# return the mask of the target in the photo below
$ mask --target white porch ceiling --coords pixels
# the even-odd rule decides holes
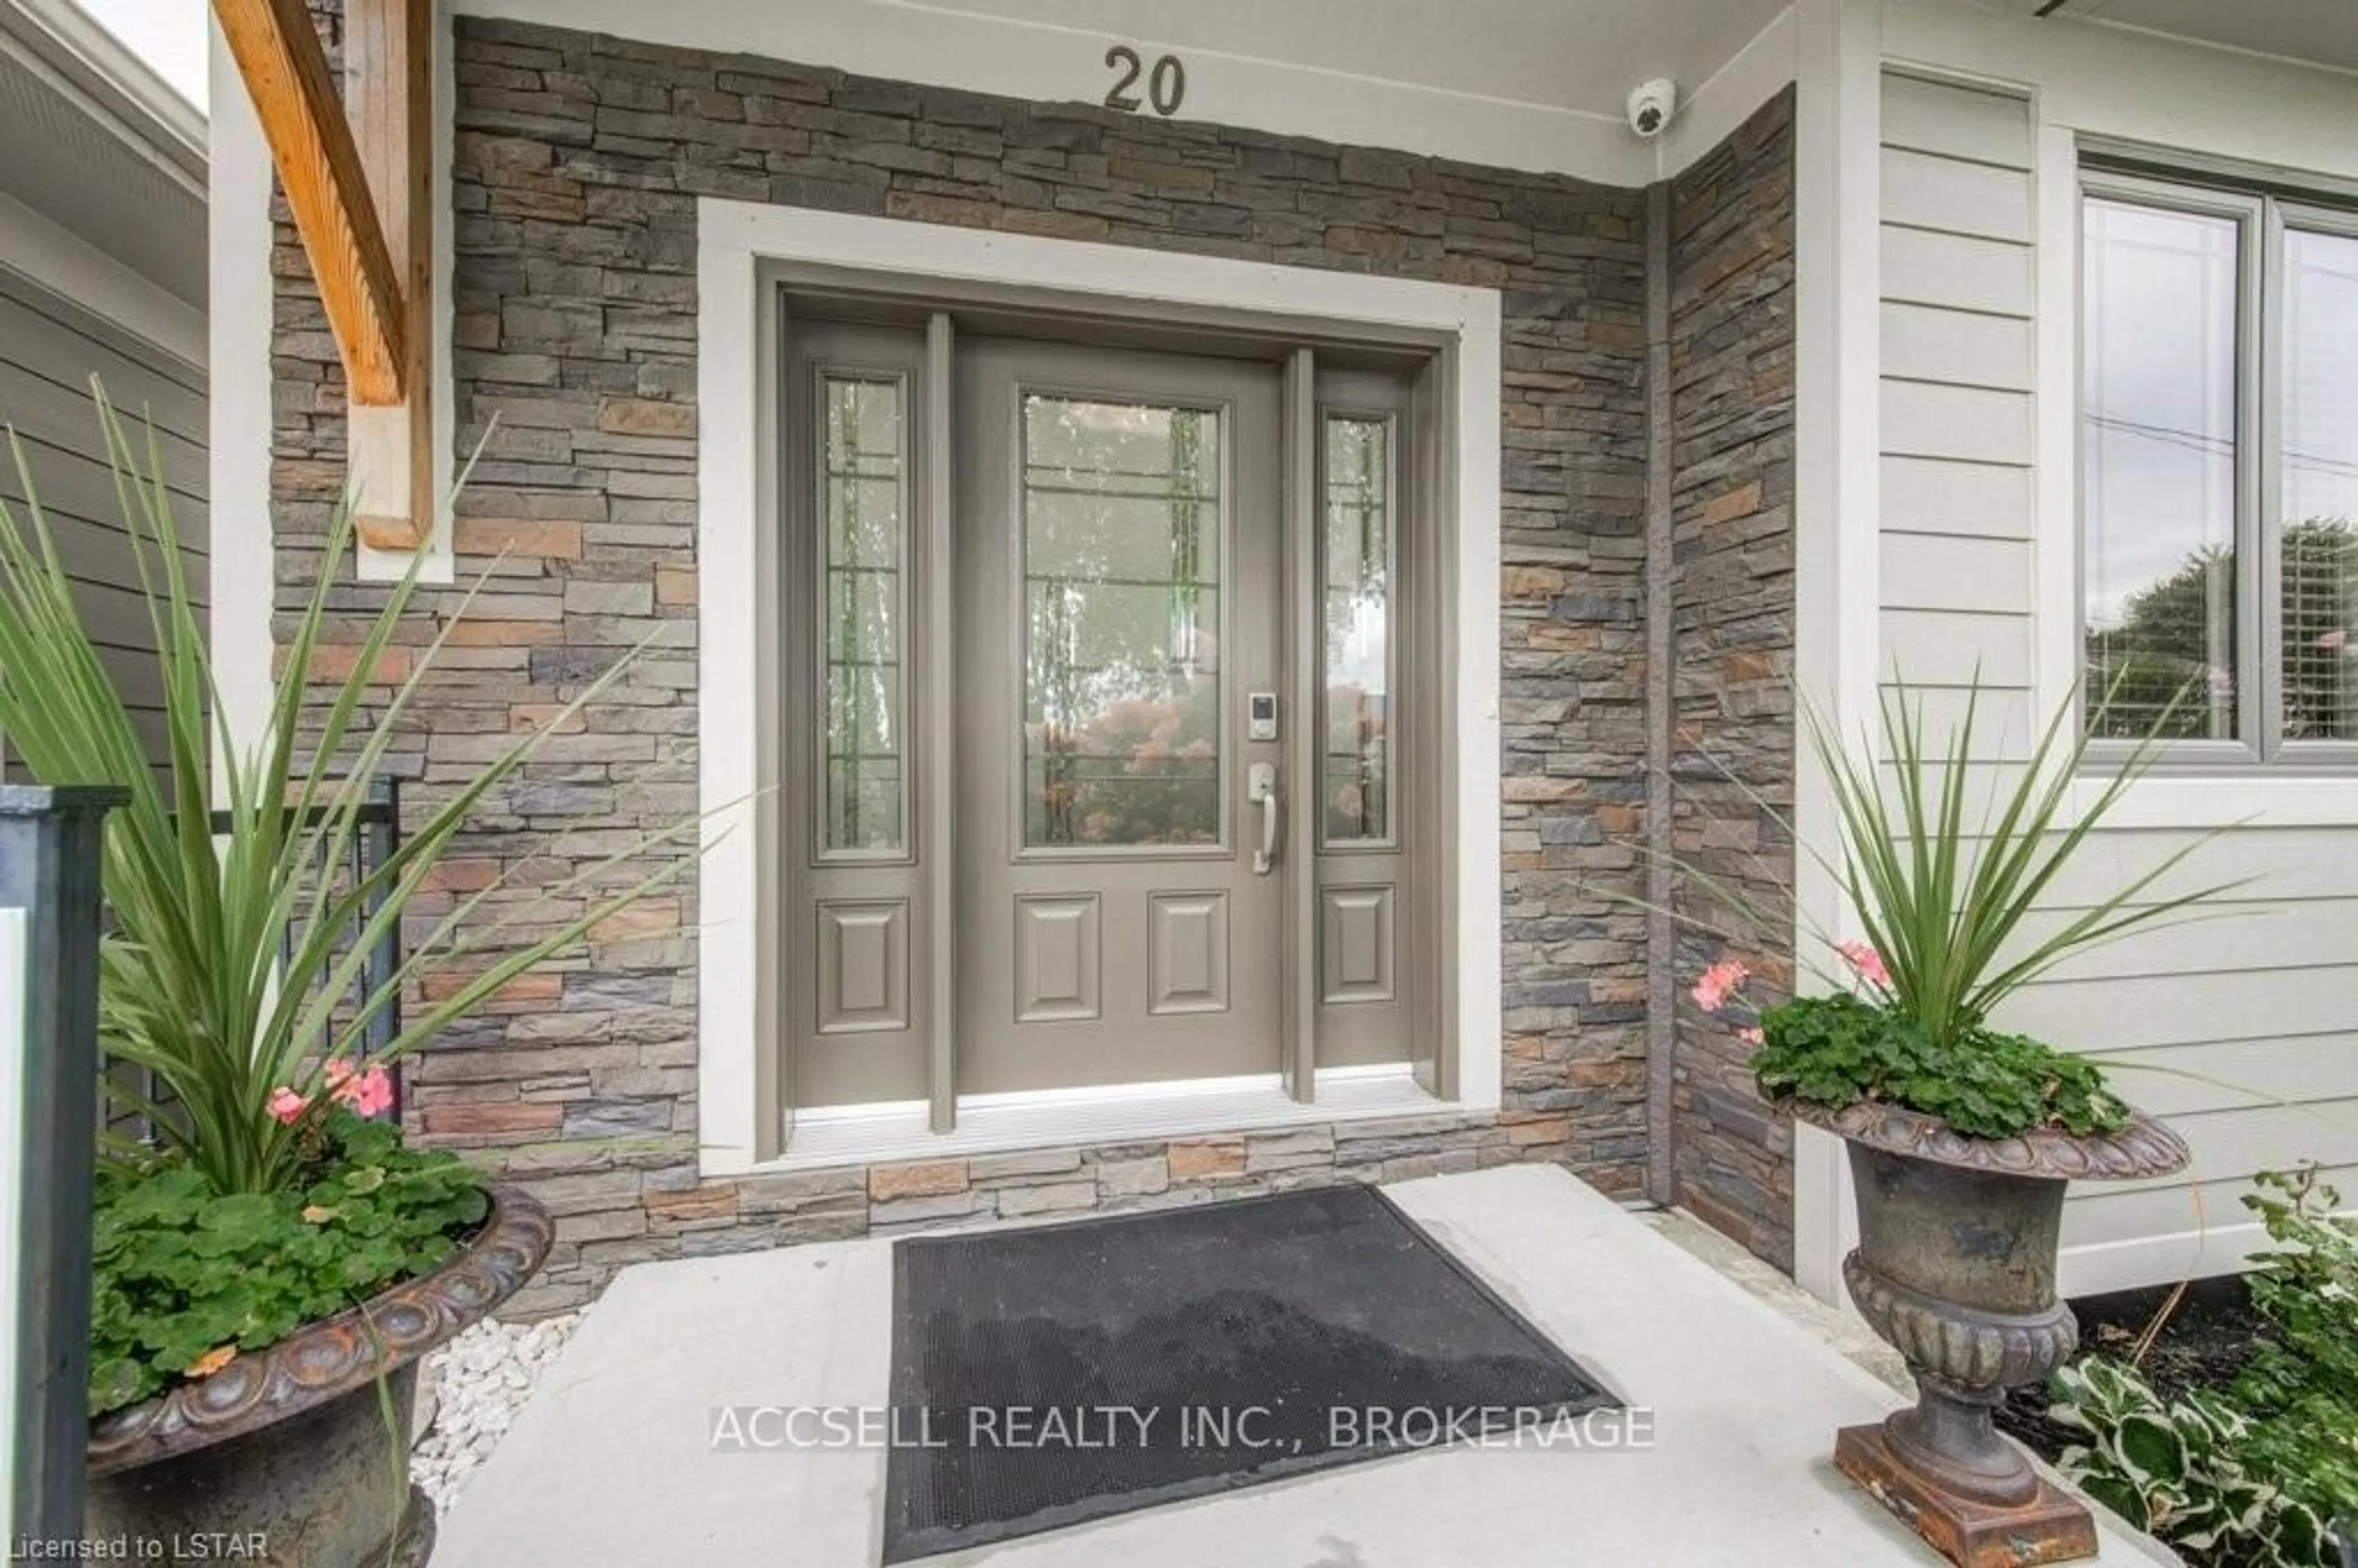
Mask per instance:
[[[207,287],[204,131],[201,117],[75,8],[49,0],[0,0],[0,194],[11,197],[192,307],[203,308]]]
[[[926,9],[1116,38],[1144,38],[1210,56],[1248,57],[1320,71],[1622,120],[1630,88],[1653,77],[1670,77],[1690,94],[1758,36],[1790,3],[1783,0],[1364,0],[1337,5],[1290,0],[1194,0],[1184,7],[1144,0],[933,0]]]
[[[2358,72],[2358,6],[2346,0],[2000,0],[1999,8],[2020,14],[2106,23]]]
[[[1643,185],[1714,144],[1792,76],[1791,0],[1193,0],[1184,6],[1116,0],[449,0],[454,11],[840,68],[861,74],[1050,102],[1098,102],[1116,81],[1105,58],[1109,45],[1128,44],[1151,62],[1166,53],[1181,56],[1186,73],[1184,117],[1350,145],[1393,147],[1509,168],[1550,170],[1626,186]],[[1674,80],[1690,107],[1659,142],[1641,141],[1627,128],[1624,105],[1632,87],[1657,76]]]
[[[1187,68],[1184,117],[1352,145],[1390,146],[1505,167],[1561,172],[1621,185],[1640,185],[1683,168],[1792,77],[1798,41],[1792,0],[1193,0],[1182,6],[1139,0],[447,0],[454,10],[698,48],[761,55],[1044,102],[1096,102],[1114,81],[1104,58],[1109,44],[1128,43],[1149,59],[1175,51]],[[2061,15],[2125,27],[2358,70],[2358,0],[2062,0]],[[1686,105],[1666,136],[1647,144],[1627,130],[1624,105],[1632,87],[1655,76],[1673,79]],[[1938,5],[2029,16],[2052,0],[1937,0]]]

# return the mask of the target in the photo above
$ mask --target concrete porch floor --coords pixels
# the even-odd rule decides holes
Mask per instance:
[[[1830,1466],[1834,1429],[1878,1417],[1903,1400],[1801,1317],[1731,1278],[1557,1167],[1524,1165],[1400,1184],[1385,1189],[1410,1216],[1630,1404],[1654,1409],[1655,1445],[1648,1451],[1427,1449],[925,1561],[1033,1568],[1228,1564],[1249,1568],[1493,1568],[1663,1564],[1927,1568],[1940,1561]],[[713,1453],[708,1436],[719,1406],[882,1406],[887,1402],[892,1244],[871,1240],[639,1266],[618,1276],[443,1526],[434,1568],[697,1564],[726,1568],[867,1568],[879,1561],[886,1455],[882,1450]],[[2149,1543],[2107,1526],[2101,1563],[2117,1568],[2175,1561]]]

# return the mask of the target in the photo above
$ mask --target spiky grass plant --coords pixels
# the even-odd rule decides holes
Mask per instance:
[[[1841,830],[1841,875],[1867,945],[1882,962],[1879,981],[1892,1009],[1910,1019],[1935,1046],[1951,1047],[1985,1024],[2004,1000],[2078,952],[2180,917],[2237,885],[2231,881],[2159,896],[2155,891],[2209,840],[2193,837],[2152,867],[2034,938],[2028,925],[2059,879],[2156,758],[2150,737],[2099,781],[2088,767],[2091,726],[2075,725],[2079,704],[2066,699],[2047,720],[2028,757],[2020,763],[1982,765],[1975,742],[1981,694],[1976,684],[1944,748],[1928,747],[1922,703],[1903,684],[1881,694],[1882,763],[1852,750],[1812,710],[1807,717],[1812,745],[1835,796]],[[1990,778],[1992,795],[1979,814],[1969,807],[1976,776]],[[2074,810],[2073,795],[2084,789],[2093,793]]]
[[[381,937],[400,929],[474,810],[629,665],[628,654],[540,729],[520,737],[470,781],[407,823],[398,850],[361,875],[345,871],[374,776],[483,579],[465,591],[399,685],[372,711],[373,675],[404,627],[418,585],[417,564],[389,587],[346,675],[322,705],[312,701],[330,598],[354,546],[350,507],[334,514],[311,593],[283,644],[281,676],[257,736],[233,736],[224,716],[153,437],[138,449],[102,395],[98,410],[150,620],[163,695],[169,766],[158,773],[85,625],[21,448],[11,443],[27,504],[0,507],[0,728],[13,759],[47,784],[115,784],[129,799],[108,820],[103,877],[110,924],[102,956],[101,1026],[104,1052],[149,1072],[161,1091],[150,1098],[108,1076],[107,1089],[148,1120],[165,1144],[225,1195],[282,1192],[302,1180],[304,1154],[361,1049],[370,1027],[431,968],[467,978],[412,1013],[372,1063],[382,1065],[431,1039],[528,968],[581,941],[592,926],[687,871],[692,821],[658,832],[493,915],[484,905],[507,884],[504,877],[450,908],[389,975],[367,976],[366,960]],[[652,853],[656,869],[551,925],[562,903],[632,873],[616,869]]]
[[[2005,1000],[2078,953],[2143,929],[2204,916],[2199,906],[2242,884],[2229,881],[2171,893],[2160,887],[2209,838],[2192,838],[2146,871],[2038,932],[2035,926],[2061,875],[2154,762],[2158,728],[2100,780],[2089,766],[2088,732],[2075,726],[2077,701],[2061,703],[2020,762],[1981,760],[1979,683],[1968,692],[1962,719],[1939,746],[1928,742],[1921,696],[1899,682],[1879,694],[1879,736],[1862,735],[1855,749],[1810,705],[1801,704],[1812,746],[1836,805],[1838,847],[1805,844],[1782,815],[1725,764],[1714,763],[1844,890],[1865,941],[1838,941],[1814,931],[1847,971],[1826,979],[1832,994],[1802,996],[1766,1008],[1738,1035],[1758,1048],[1750,1062],[1762,1091],[1836,1108],[1877,1099],[1942,1118],[1964,1134],[2002,1139],[2044,1125],[2083,1135],[2117,1130],[2131,1114],[2095,1061],[1989,1025]],[[1785,924],[1737,885],[1676,860],[1672,867],[1761,934]],[[1691,992],[1705,1012],[1723,1011],[1751,978],[1741,959],[1725,956],[1703,973]],[[1672,918],[1736,946],[1737,934],[1672,911]]]

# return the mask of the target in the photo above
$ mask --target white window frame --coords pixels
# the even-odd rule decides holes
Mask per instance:
[[[2156,172],[2101,161],[2081,164],[2074,209],[2073,250],[2083,258],[2089,200],[2233,220],[2237,224],[2235,552],[2237,734],[2226,740],[2167,740],[2153,746],[2149,759],[2157,774],[2288,775],[2358,772],[2358,741],[2286,741],[2282,696],[2282,418],[2286,396],[2283,297],[2287,229],[2358,236],[2358,211],[2321,205],[2260,182],[2194,170]],[[2088,523],[2085,452],[2078,444],[2086,418],[2084,373],[2074,380],[2072,658],[2079,723],[2084,730],[2089,705],[2102,697],[2085,687]],[[2137,749],[2133,741],[2100,738],[2090,741],[2086,753],[2091,772],[2114,771]],[[2083,265],[2074,265],[2080,283],[2074,355],[2084,362],[2089,300]]]

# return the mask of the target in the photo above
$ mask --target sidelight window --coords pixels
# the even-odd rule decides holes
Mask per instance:
[[[832,854],[892,854],[904,849],[906,812],[903,654],[905,554],[909,507],[903,383],[898,379],[828,373],[819,378],[821,628],[824,672],[822,852]]]
[[[1322,421],[1322,541],[1323,671],[1320,764],[1323,831],[1327,843],[1382,843],[1391,838],[1391,734],[1394,701],[1392,654],[1396,568],[1392,425],[1386,416],[1330,414]]]

